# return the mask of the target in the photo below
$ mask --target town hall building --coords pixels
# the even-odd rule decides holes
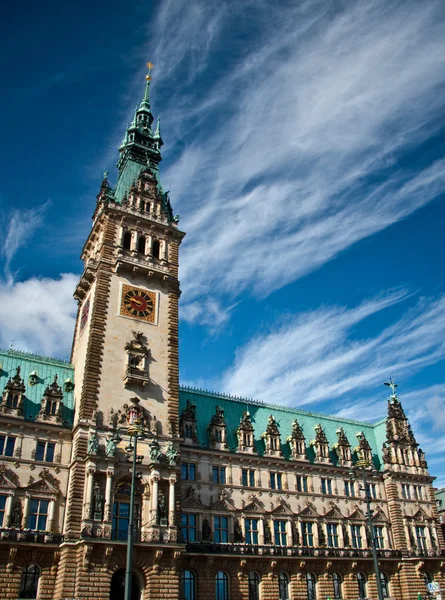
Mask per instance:
[[[129,414],[135,415],[147,438],[138,441],[138,476],[136,481],[132,600],[307,600],[377,598],[377,585],[371,550],[371,535],[377,550],[383,596],[405,600],[427,595],[426,583],[437,582],[445,589],[445,545],[428,464],[406,417],[394,383],[390,382],[387,418],[375,423],[354,421],[180,386],[178,346],[179,256],[183,234],[167,193],[163,190],[159,170],[162,142],[159,120],[155,126],[150,104],[150,78],[148,74],[144,94],[119,149],[117,182],[114,188],[105,174],[95,205],[91,230],[80,254],[84,267],[74,294],[78,307],[70,362],[13,350],[0,351],[0,593],[2,599],[35,598],[41,600],[123,600],[131,483],[127,428]],[[360,467],[367,470],[369,484],[365,489],[353,475]],[[372,528],[367,520],[366,490],[371,504]]]

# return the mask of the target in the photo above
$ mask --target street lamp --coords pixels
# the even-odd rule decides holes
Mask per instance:
[[[363,488],[365,492],[365,499],[367,510],[367,515],[368,527],[370,535],[371,547],[377,586],[378,596],[379,600],[384,600],[384,597],[382,588],[381,575],[378,562],[377,550],[372,519],[370,487],[368,481],[368,475],[370,467],[371,477],[375,475],[376,471],[372,466],[370,461],[362,458],[360,458],[351,469],[349,473],[351,480],[356,480],[361,475],[363,483]]]
[[[144,432],[140,417],[140,410],[137,406],[139,398],[131,398],[133,404],[128,411],[127,416],[127,433],[130,437],[129,442],[125,449],[129,456],[132,456],[132,468],[130,501],[128,530],[127,535],[127,553],[126,560],[124,600],[131,600],[132,574],[132,559],[135,529],[134,524],[134,504],[136,481],[137,474],[136,469],[136,465],[141,463],[143,459],[143,455],[137,456],[137,450],[138,440],[148,437],[150,436]],[[113,438],[113,443],[118,443],[123,440],[117,433]]]

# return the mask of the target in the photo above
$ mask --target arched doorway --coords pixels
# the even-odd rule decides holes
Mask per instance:
[[[111,580],[110,591],[110,600],[124,600],[125,584],[125,569],[118,569],[113,575]],[[132,587],[131,600],[141,600],[141,587],[139,578],[133,571],[132,578]]]

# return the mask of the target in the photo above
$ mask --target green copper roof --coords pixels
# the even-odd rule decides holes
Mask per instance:
[[[436,501],[437,500],[439,501],[438,506],[438,511],[441,512],[445,511],[445,487],[440,489],[435,492]]]
[[[185,407],[187,400],[195,404],[198,423],[197,430],[199,443],[203,446],[207,446],[208,442],[207,427],[216,410],[216,406],[220,406],[224,411],[227,427],[227,441],[231,450],[235,450],[237,443],[235,431],[245,410],[249,412],[254,429],[255,440],[258,453],[264,452],[264,443],[260,436],[266,429],[269,416],[273,415],[280,429],[283,455],[288,458],[291,450],[286,442],[287,437],[291,435],[293,421],[297,419],[304,432],[307,447],[315,437],[315,426],[320,423],[328,439],[330,448],[338,441],[336,431],[342,426],[350,443],[352,451],[358,444],[356,435],[359,431],[364,433],[372,449],[375,466],[380,468],[382,461],[382,445],[385,440],[385,421],[381,421],[375,424],[347,419],[283,406],[263,404],[259,402],[192,388],[180,387],[180,413]],[[332,450],[331,459],[335,465],[337,459],[336,455]],[[312,454],[308,451],[309,459]]]
[[[0,350],[0,394],[2,394],[8,379],[16,374],[16,368],[20,366],[20,376],[23,380],[26,388],[24,404],[24,414],[25,420],[34,420],[39,412],[46,387],[54,382],[54,375],[58,375],[58,384],[62,387],[63,395],[63,406],[62,418],[66,425],[72,425],[74,410],[74,391],[68,392],[64,391],[64,382],[68,379],[74,382],[74,369],[72,364],[61,360],[28,353],[12,349],[8,350]],[[29,385],[29,376],[36,370],[39,379],[35,385]]]

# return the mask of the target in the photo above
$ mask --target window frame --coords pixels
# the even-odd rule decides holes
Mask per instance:
[[[314,522],[308,521],[301,521],[302,535],[303,547],[314,547]]]
[[[248,594],[249,600],[260,600],[260,590],[261,578],[256,571],[252,571],[248,573]]]
[[[259,518],[244,518],[245,532],[245,536],[246,544],[255,545],[259,545]]]
[[[362,530],[361,525],[354,524],[350,524],[351,542],[352,547],[356,549],[363,549]]]
[[[327,495],[331,495],[333,494],[332,489],[332,479],[330,478],[321,478],[321,490],[323,494]]]
[[[37,440],[35,454],[35,460],[42,462],[54,463],[55,453],[56,447],[56,443],[46,440]],[[40,452],[38,455],[39,447],[43,447],[43,449],[40,458]],[[52,456],[48,457],[48,452],[49,448],[52,452]],[[51,458],[51,460],[48,459]],[[50,454],[51,456],[51,451]]]
[[[283,476],[282,472],[272,471],[270,473],[270,480],[269,478],[270,485],[270,489],[272,490],[276,490],[281,491],[283,488]]]
[[[8,495],[4,494],[0,494],[0,528],[4,526],[4,521],[6,513],[6,506]]]
[[[361,572],[358,572],[356,577],[359,590],[359,591],[358,599],[363,600],[367,598],[367,579],[365,574]]]
[[[308,493],[308,476],[304,475],[298,475],[296,476],[297,482],[297,491],[303,493]]]
[[[41,572],[41,567],[36,563],[30,562],[23,566],[21,574],[20,585],[20,589],[18,597],[20,599],[35,599],[39,596],[39,591]],[[31,574],[32,576],[32,580],[31,582],[34,589],[26,590],[25,587],[28,577],[28,573],[27,571],[28,567],[36,567],[35,571]],[[31,591],[32,595],[29,595]]]
[[[212,482],[217,484],[224,485],[226,484],[226,466],[222,466],[214,465],[212,467]]]
[[[230,588],[230,582],[228,574],[224,571],[217,571],[215,578],[215,600],[229,600],[230,596],[229,590]],[[219,583],[223,583],[223,589],[221,594],[221,588],[220,588]]]
[[[307,597],[308,600],[316,600],[317,598],[317,578],[315,574],[311,572],[307,572],[306,575]]]
[[[333,596],[334,600],[341,600],[342,598],[342,585],[343,581],[342,577],[339,573],[335,572],[333,574],[332,572],[333,592]]]
[[[279,600],[290,600],[290,579],[288,574],[284,571],[280,571],[279,576]]]
[[[48,523],[50,500],[43,498],[31,498],[29,505],[29,510],[27,518],[27,527],[32,531],[47,531],[46,527]],[[46,503],[46,512],[42,512],[42,503]],[[35,521],[35,525],[33,528],[32,523],[33,518]],[[44,525],[43,527],[40,525]]]
[[[220,544],[229,543],[229,517],[222,515],[213,515],[213,536],[214,542]]]
[[[188,543],[195,543],[197,540],[197,525],[198,521],[196,513],[181,513],[181,530],[183,537],[184,541]],[[194,532],[191,537],[190,532]],[[189,538],[194,537],[194,540]],[[191,523],[192,520],[195,523]]]
[[[181,478],[182,480],[191,481],[196,481],[196,462],[182,461],[181,464]],[[184,478],[184,474],[186,475]],[[193,478],[192,476],[193,473]]]
[[[283,547],[287,546],[287,520],[278,519],[273,521],[274,539],[275,546]]]
[[[182,584],[184,596],[184,600],[196,600],[197,584],[197,577],[194,571],[188,569],[184,569],[182,577]],[[187,587],[187,582],[188,584],[188,590]],[[187,573],[189,577],[186,576]]]
[[[10,457],[14,456],[15,447],[17,436],[6,434],[0,434],[0,456]],[[8,453],[8,449],[10,449],[10,453]],[[12,444],[12,449],[11,447]]]
[[[339,548],[339,541],[338,524],[336,523],[327,523],[326,525],[327,539],[328,543],[328,547],[335,548]]]

